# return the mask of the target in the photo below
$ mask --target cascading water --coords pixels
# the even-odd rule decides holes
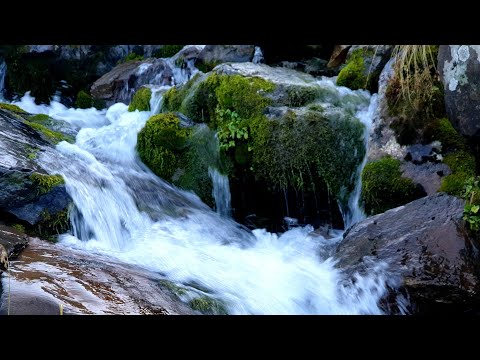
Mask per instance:
[[[6,74],[7,68],[6,62],[2,60],[0,63],[0,100],[3,100],[4,98],[4,87]]]
[[[381,314],[377,302],[385,293],[385,271],[380,264],[371,269],[371,273],[364,276],[357,275],[355,282],[348,281],[334,265],[331,255],[332,244],[342,240],[342,231],[336,231],[333,240],[310,235],[314,227],[309,226],[293,228],[279,236],[260,229],[251,232],[235,222],[212,211],[192,193],[179,190],[158,178],[140,162],[135,150],[137,134],[150,116],[150,112],[129,112],[125,104],[115,104],[106,111],[67,109],[54,101],[48,108],[35,105],[27,94],[18,105],[33,113],[43,112],[81,127],[74,144],[62,143],[57,145],[57,152],[44,151],[39,159],[43,167],[53,173],[61,174],[65,180],[67,190],[76,205],[71,217],[75,235],[63,234],[60,241],[65,245],[114,257],[126,263],[135,264],[162,274],[171,281],[187,289],[181,300],[188,301],[197,296],[207,296],[221,302],[230,314]],[[362,104],[367,95],[350,91],[345,96],[359,96]],[[347,90],[337,89],[331,80],[324,80],[325,84],[339,93]]]
[[[208,167],[208,173],[212,181],[213,189],[212,194],[214,198],[216,211],[218,213],[222,216],[230,217],[231,207],[231,197],[228,176],[221,174],[216,168]]]
[[[362,187],[361,174],[367,162],[369,138],[372,125],[372,120],[378,106],[377,94],[373,94],[371,98],[368,108],[360,111],[357,114],[358,119],[365,125],[364,134],[365,154],[363,159],[357,170],[355,183],[355,187],[352,193],[350,194],[348,202],[348,209],[344,217],[345,227],[346,229],[358,222],[366,218],[366,216],[361,203],[361,195]]]

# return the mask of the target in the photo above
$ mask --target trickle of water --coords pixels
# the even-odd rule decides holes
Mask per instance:
[[[215,203],[216,212],[222,216],[229,217],[231,214],[231,197],[228,176],[221,174],[216,168],[209,167],[208,170],[209,175],[212,180],[213,189],[212,192],[212,196],[214,197]]]
[[[355,174],[356,178],[354,191],[350,194],[348,202],[348,209],[344,217],[345,227],[346,229],[358,222],[366,218],[366,216],[361,201],[362,182],[361,175],[364,168],[367,162],[369,143],[369,139],[372,125],[372,121],[378,107],[377,94],[371,96],[370,104],[367,109],[363,109],[357,113],[358,119],[365,125],[364,132],[365,155]]]

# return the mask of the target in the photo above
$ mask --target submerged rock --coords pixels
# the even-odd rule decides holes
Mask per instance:
[[[384,262],[388,264],[390,297],[384,300],[383,306],[388,312],[395,313],[399,311],[394,301],[395,297],[401,293],[410,299],[411,311],[415,313],[480,311],[480,292],[478,246],[467,236],[462,224],[464,200],[441,193],[433,196],[429,196],[369,218],[354,225],[344,234],[344,238],[337,248],[336,255],[338,259],[337,267],[349,274],[356,272],[364,273],[371,261],[375,263]]]
[[[480,138],[480,122],[478,116],[478,110],[480,106],[480,46],[476,45],[443,45],[439,47],[438,60],[438,65],[439,73],[444,85],[444,93],[445,105],[448,116],[453,125],[462,135],[476,139]]]

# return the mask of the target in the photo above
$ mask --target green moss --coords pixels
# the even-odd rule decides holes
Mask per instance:
[[[12,227],[13,228],[18,231],[24,233],[25,231],[25,226],[20,224],[13,224]]]
[[[364,202],[366,212],[371,215],[382,213],[388,210],[405,204],[421,197],[426,194],[415,185],[411,179],[402,177],[402,172],[400,168],[401,161],[388,156],[378,160],[367,164],[362,173],[362,199]]]
[[[466,151],[457,151],[444,156],[444,163],[448,165],[452,172],[451,174],[442,178],[442,182],[439,191],[441,192],[445,192],[452,195],[459,196],[463,194],[465,184],[467,180],[475,175],[476,171],[475,157]]]
[[[270,100],[265,97],[266,93],[271,92],[274,88],[274,84],[259,78],[248,78],[237,75],[220,75],[213,73],[207,77],[198,75],[193,78],[182,87],[170,89],[164,96],[162,111],[178,111],[197,122],[207,122],[215,129],[218,125],[216,121],[216,110],[218,105],[221,109],[235,111],[242,119],[251,119],[255,116],[262,114],[266,106],[270,105]]]
[[[424,135],[425,142],[431,142],[437,140],[441,142],[442,146],[442,153],[453,151],[460,150],[466,150],[467,147],[465,139],[454,129],[450,121],[446,118],[442,118],[440,119],[435,119],[426,127]]]
[[[350,88],[354,90],[359,89],[371,89],[374,84],[375,74],[368,74],[369,69],[367,69],[364,59],[368,56],[372,57],[374,56],[374,52],[370,50],[366,51],[362,49],[358,49],[352,53],[344,68],[340,72],[337,78],[337,85],[341,86],[345,86]]]
[[[138,89],[133,96],[128,108],[128,112],[129,110],[131,112],[136,110],[143,111],[150,111],[150,101],[152,93],[150,88],[143,87],[139,89]]]
[[[93,99],[86,91],[82,90],[80,91],[79,91],[77,95],[75,104],[76,108],[85,109],[93,107]]]
[[[316,87],[308,87],[302,86],[304,87],[294,87],[287,89],[288,100],[286,105],[292,107],[299,107],[304,106],[314,101],[320,94],[321,90]]]
[[[56,242],[58,239],[58,235],[65,233],[69,230],[70,225],[69,214],[69,209],[67,208],[52,215],[46,208],[42,212],[40,221],[33,227],[26,230],[30,234],[45,239],[52,242]]]
[[[170,181],[179,164],[178,162],[180,158],[183,153],[189,130],[181,127],[179,118],[175,115],[171,113],[164,113],[158,115],[152,116],[147,122],[145,126],[138,134],[137,150],[142,161],[156,174],[165,180]]]
[[[175,295],[179,297],[184,295],[187,293],[187,289],[179,286],[170,281],[166,280],[160,280],[159,283],[161,287],[165,288],[169,291]]]
[[[119,62],[123,63],[131,61],[139,61],[144,59],[145,58],[141,55],[139,55],[134,52],[130,53],[123,59]]]
[[[44,123],[49,121],[50,119],[50,117],[48,115],[44,114],[35,114],[37,115],[30,116],[29,119],[31,121],[39,123]]]
[[[35,160],[37,158],[39,149],[33,147],[27,146],[26,151],[27,149],[27,158],[30,160]]]
[[[224,315],[229,315],[224,305],[219,301],[212,298],[206,296],[202,296],[194,299],[189,302],[190,307],[195,310],[199,311],[205,314]]]
[[[44,194],[49,192],[55,187],[59,185],[64,184],[64,178],[60,175],[47,175],[38,173],[34,173],[29,177],[37,187],[39,194]]]
[[[160,49],[156,50],[153,54],[154,57],[159,58],[168,58],[173,56],[179,52],[181,50],[182,50],[185,45],[163,45]]]
[[[18,106],[16,105],[4,103],[0,103],[0,109],[2,109],[18,113],[26,113],[25,111]]]
[[[363,138],[364,127],[358,120],[346,116],[335,119],[327,119],[322,112],[309,111],[304,117],[299,117],[293,112],[288,112],[282,119],[275,121],[260,118],[253,130],[253,170],[257,177],[260,177],[275,188],[282,189],[293,187],[298,190],[308,190],[312,184],[320,178],[325,182],[333,195],[346,196],[352,186],[352,174],[358,166],[365,153]]]
[[[198,68],[197,69],[204,73],[207,73],[214,69],[217,65],[221,63],[222,62],[216,61],[202,61],[198,62],[194,65]]]
[[[25,121],[26,125],[27,124],[32,128],[43,135],[48,141],[54,144],[56,144],[62,141],[66,141],[72,143],[74,142],[74,138],[65,134],[52,130],[41,124],[31,121]]]

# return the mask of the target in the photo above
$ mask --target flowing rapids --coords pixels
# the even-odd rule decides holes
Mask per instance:
[[[49,106],[37,106],[28,94],[17,104],[31,113],[46,113],[55,118],[64,120],[79,128],[75,145],[63,142],[57,145],[57,152],[43,152],[39,160],[47,170],[62,175],[75,205],[71,213],[73,233],[60,236],[60,246],[107,258],[114,262],[138,267],[162,276],[183,289],[180,299],[186,302],[200,296],[207,296],[221,303],[229,314],[382,314],[377,302],[386,292],[385,283],[386,273],[382,264],[372,266],[369,273],[349,280],[337,269],[331,255],[335,245],[342,239],[342,230],[335,231],[333,240],[312,234],[312,226],[294,228],[278,236],[261,229],[250,231],[229,218],[229,200],[226,195],[229,180],[212,170],[210,174],[213,181],[217,212],[210,209],[193,193],[179,190],[156,176],[141,162],[135,150],[137,135],[153,112],[158,111],[162,93],[161,89],[153,93],[151,105],[152,112],[128,112],[126,105],[118,103],[103,111],[92,109],[69,109],[54,100]],[[368,94],[354,92],[345,88],[337,88],[346,96],[367,98],[366,104],[356,114],[367,127],[375,107],[375,96],[368,105]],[[361,209],[358,205],[359,187],[357,178],[357,184],[347,225],[361,219]],[[328,86],[336,87],[331,80],[321,80]]]

